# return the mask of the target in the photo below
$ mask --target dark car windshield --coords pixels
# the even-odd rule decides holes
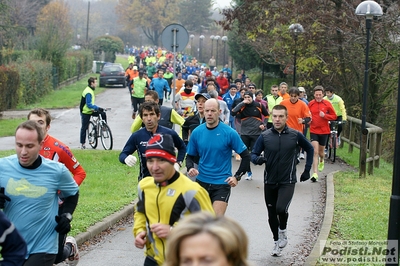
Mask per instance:
[[[108,72],[106,73],[115,72],[124,72],[124,69],[120,66],[117,65],[113,66],[106,66],[103,68],[103,72]]]

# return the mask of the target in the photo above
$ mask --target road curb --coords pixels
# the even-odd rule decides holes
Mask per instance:
[[[134,208],[135,203],[136,205],[136,199],[135,201],[126,206],[121,210],[108,216],[101,221],[88,228],[86,232],[81,233],[75,236],[76,241],[78,245],[80,245],[94,237],[115,224],[120,220],[127,217],[128,216],[133,214]]]
[[[324,244],[328,238],[331,228],[333,220],[334,206],[334,187],[333,178],[334,174],[338,172],[338,171],[327,174],[326,185],[326,196],[325,211],[323,220],[319,234],[314,246],[310,254],[307,258],[304,265],[316,265],[321,254],[322,249],[324,248]]]

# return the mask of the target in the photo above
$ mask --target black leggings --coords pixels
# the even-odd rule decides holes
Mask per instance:
[[[251,154],[251,152],[259,136],[257,135],[241,135],[241,138],[244,143],[248,149]],[[248,173],[249,172],[251,172],[251,168],[249,163]]]
[[[268,214],[268,220],[271,230],[273,234],[274,241],[277,241],[279,239],[278,234],[278,227],[282,230],[286,229],[288,217],[288,209],[292,199],[294,193],[295,183],[290,183],[292,184],[286,183],[288,184],[264,184],[264,192],[265,202],[267,206]]]
[[[35,254],[31,254],[28,258],[23,265],[24,266],[39,266],[37,265],[44,266],[53,266],[56,256],[56,254],[37,253]]]
[[[135,113],[138,111],[141,104],[144,103],[144,98],[137,98],[132,96],[131,99],[133,110],[134,114]]]

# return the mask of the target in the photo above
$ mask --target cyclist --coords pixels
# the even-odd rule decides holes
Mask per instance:
[[[104,111],[104,109],[96,105],[95,104],[95,96],[94,91],[96,87],[97,83],[97,77],[90,77],[88,80],[88,85],[83,91],[81,97],[80,108],[81,118],[81,122],[80,139],[81,149],[85,149],[86,133],[89,123],[91,116],[97,116],[101,115],[105,121],[107,121],[106,114]]]
[[[337,115],[337,117],[336,121],[347,121],[347,115],[345,105],[343,100],[340,96],[336,95],[333,87],[332,86],[328,86],[325,90],[325,92],[326,96],[322,99],[330,101]],[[338,138],[339,144],[340,142],[340,134],[342,131],[342,124],[338,124],[337,136]]]

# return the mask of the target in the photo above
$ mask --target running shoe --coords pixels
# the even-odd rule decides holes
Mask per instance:
[[[300,157],[299,155],[300,159],[305,159],[304,153],[300,153]]]
[[[86,149],[86,148],[85,144],[81,144],[80,149]]]
[[[252,180],[252,172],[247,172],[247,177],[244,178],[249,181]]]
[[[312,183],[313,182],[317,182],[318,180],[318,174],[316,173],[314,173],[311,178]]]
[[[286,229],[282,230],[280,228],[278,234],[279,238],[278,243],[279,248],[284,248],[287,244],[288,243],[287,236],[287,231]]]
[[[76,266],[79,262],[80,257],[78,247],[75,238],[68,236],[66,239],[66,244],[71,244],[71,251],[70,255],[67,259],[66,261],[69,266]]]
[[[275,241],[273,251],[272,249],[271,256],[280,257],[282,255],[281,252],[282,249],[279,246],[279,241]]]
[[[320,161],[318,165],[318,169],[321,173],[324,169],[324,160],[322,161]]]

